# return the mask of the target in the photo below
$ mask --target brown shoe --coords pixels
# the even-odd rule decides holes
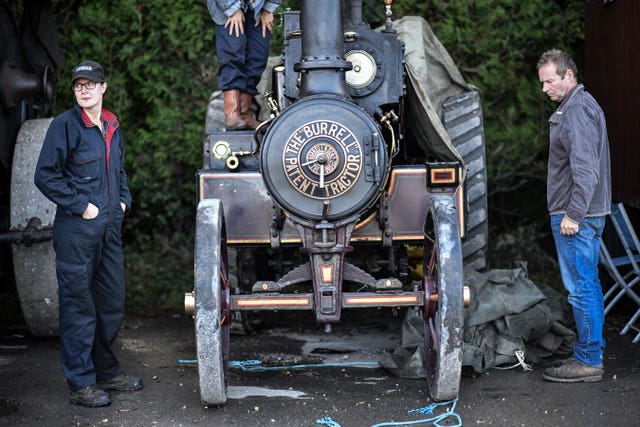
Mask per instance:
[[[105,390],[124,391],[130,391],[139,390],[144,388],[143,382],[139,377],[129,376],[122,372],[115,377],[105,380],[99,380],[98,385],[101,389]]]
[[[111,404],[110,396],[104,391],[93,385],[91,385],[83,388],[71,391],[70,398],[71,403],[87,407],[99,407]]]
[[[587,365],[574,358],[571,358],[559,364],[546,369],[543,375],[543,379],[549,381],[566,383],[583,382],[597,382],[602,380],[604,375],[604,368],[600,367]]]
[[[224,111],[226,118],[226,130],[231,131],[244,130],[249,129],[247,122],[242,118],[240,110],[241,101],[240,90],[229,90],[223,92],[224,98]]]
[[[259,126],[260,122],[256,119],[251,109],[253,99],[253,95],[247,93],[241,92],[241,98],[240,109],[242,118],[247,124],[250,129],[255,129]]]

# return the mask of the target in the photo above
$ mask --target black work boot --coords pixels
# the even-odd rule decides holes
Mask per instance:
[[[86,387],[71,391],[70,398],[71,403],[87,407],[99,407],[111,404],[110,396],[104,391],[94,385],[91,385]]]
[[[101,389],[105,390],[122,391],[131,391],[143,389],[144,387],[143,383],[141,378],[127,375],[123,372],[115,377],[109,379],[103,380],[98,380],[98,385]]]
[[[583,382],[597,382],[602,380],[604,375],[604,368],[600,367],[587,365],[574,358],[571,358],[559,364],[546,369],[542,378],[548,381],[568,383]]]

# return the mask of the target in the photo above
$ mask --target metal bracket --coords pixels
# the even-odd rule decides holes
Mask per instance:
[[[387,193],[385,190],[381,195],[378,204],[378,217],[379,227],[382,232],[382,241],[383,247],[391,248],[392,246],[393,229],[389,220],[388,214],[389,210],[389,205],[387,199]]]
[[[281,245],[281,232],[284,226],[285,218],[284,214],[281,208],[276,205],[273,205],[274,213],[271,224],[269,230],[270,243],[272,248],[279,248]]]

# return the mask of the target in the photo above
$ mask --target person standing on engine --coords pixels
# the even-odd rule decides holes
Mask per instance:
[[[603,336],[604,310],[603,296],[598,274],[599,242],[611,204],[610,153],[604,113],[596,101],[577,80],[578,69],[574,61],[566,52],[554,49],[543,53],[537,64],[538,75],[544,92],[551,100],[560,104],[550,118],[550,141],[547,183],[547,203],[551,218],[552,232],[557,250],[562,280],[572,307],[577,331],[578,339],[573,351],[573,357],[545,370],[543,376],[545,380],[559,382],[600,382],[604,376],[603,358],[605,343]]]
[[[214,22],[216,30],[216,45],[218,60],[218,69],[219,87],[224,93],[224,111],[226,118],[226,129],[232,131],[250,129],[255,129],[259,124],[250,109],[253,98],[258,92],[257,87],[268,60],[270,35],[273,23],[273,13],[282,0],[207,0],[207,5]]]
[[[70,398],[72,403],[89,407],[105,406],[112,402],[106,390],[129,391],[143,388],[142,379],[124,374],[114,352],[113,343],[119,331],[123,319],[125,300],[124,258],[121,237],[123,219],[132,202],[124,167],[124,147],[117,118],[114,114],[102,106],[107,84],[102,66],[94,61],[85,61],[73,68],[70,84],[76,99],[74,107],[59,115],[52,121],[45,138],[36,168],[34,180],[39,190],[57,206],[53,229],[53,244],[56,255],[56,265],[60,311],[60,338],[63,371],[71,391]]]

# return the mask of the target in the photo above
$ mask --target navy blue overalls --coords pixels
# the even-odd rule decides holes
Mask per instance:
[[[58,116],[51,124],[44,141],[35,174],[35,183],[42,193],[57,205],[53,234],[59,295],[61,348],[63,369],[70,388],[75,390],[118,375],[122,371],[113,350],[113,342],[119,331],[123,319],[125,298],[124,261],[121,239],[121,230],[124,214],[119,202],[131,207],[131,198],[124,170],[124,151],[116,116],[106,109],[102,110],[103,134],[77,104],[73,108]],[[90,220],[83,219],[82,214],[90,202],[99,208],[99,216]]]

